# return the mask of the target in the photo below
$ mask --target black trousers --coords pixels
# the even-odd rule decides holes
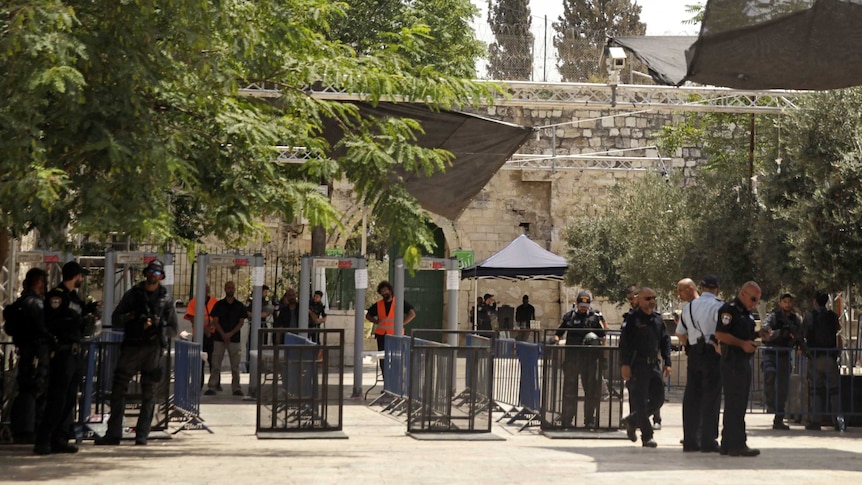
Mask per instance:
[[[745,428],[745,414],[748,403],[752,374],[750,357],[734,355],[721,359],[721,377],[724,396],[724,410],[721,448],[728,450],[741,449],[747,446],[747,438]]]
[[[16,378],[17,390],[11,409],[11,430],[15,439],[33,440],[43,417],[46,402],[50,357],[50,349],[47,344],[31,343],[17,346],[19,360],[18,361]]]
[[[42,420],[37,430],[36,445],[63,445],[74,438],[74,410],[78,387],[82,378],[83,356],[80,346],[61,345],[54,353],[49,365],[49,379],[45,409]]]
[[[722,390],[720,362],[720,357],[712,345],[692,346],[688,354],[687,373],[687,382],[683,398],[683,420],[684,446],[694,448],[708,449],[714,447],[717,439]]]
[[[386,334],[374,334],[377,342],[377,347],[378,351],[385,351],[385,340]],[[380,360],[379,365],[381,373],[381,376],[385,377],[385,371],[384,360]]]
[[[789,392],[789,386],[791,371],[791,355],[792,349],[788,348],[768,347],[763,349],[761,365],[764,379],[764,397],[768,413],[775,413],[774,422],[782,422],[785,415],[786,404]]]
[[[627,383],[632,411],[625,419],[637,423],[641,431],[643,441],[647,441],[653,437],[653,430],[649,417],[657,412],[664,403],[664,385],[662,372],[658,363],[634,363],[631,367],[631,377]]]
[[[578,348],[566,348],[563,365],[563,382],[562,423],[564,427],[571,426],[576,415],[579,398],[579,391],[578,380],[580,380],[584,393],[584,408],[583,412],[584,426],[593,427],[598,424],[598,410],[601,400],[602,389],[601,364],[601,350]]]
[[[128,392],[128,387],[131,380],[137,373],[141,373],[141,408],[135,428],[136,439],[146,439],[149,434],[152,422],[154,410],[154,386],[160,382],[162,375],[162,349],[159,343],[144,345],[122,347],[120,356],[114,376],[110,401],[111,411],[106,436],[118,439],[122,439],[123,423],[125,411],[125,403]]]

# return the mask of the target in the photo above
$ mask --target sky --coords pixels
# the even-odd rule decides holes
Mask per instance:
[[[642,8],[641,19],[647,26],[647,35],[698,35],[700,25],[690,25],[682,23],[692,16],[686,12],[686,5],[697,4],[704,4],[706,0],[634,0]],[[536,44],[537,50],[535,56],[533,81],[559,81],[559,75],[553,66],[556,58],[552,52],[539,52],[546,15],[548,40],[553,34],[551,25],[562,13],[562,0],[530,0],[530,7],[532,18],[532,29],[537,40]],[[473,24],[478,39],[491,44],[494,38],[487,23],[488,0],[471,0],[481,12]],[[483,60],[477,66],[478,78],[483,78],[487,72]],[[544,44],[551,45],[550,40]]]

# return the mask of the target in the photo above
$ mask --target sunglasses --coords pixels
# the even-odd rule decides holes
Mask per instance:
[[[152,275],[160,276],[164,274],[162,271],[156,270],[147,270],[146,272],[149,274],[154,274]]]

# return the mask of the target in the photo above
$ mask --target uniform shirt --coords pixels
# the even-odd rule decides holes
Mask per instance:
[[[670,339],[663,321],[661,315],[655,312],[648,314],[638,310],[629,315],[621,331],[620,342],[621,365],[632,365],[656,362],[660,354],[665,367],[671,367],[671,352]]]
[[[315,302],[312,298],[309,303],[309,311],[315,314],[319,320],[326,317],[325,307],[323,301]],[[309,326],[320,327],[321,323],[315,323],[309,319]]]
[[[299,304],[298,301],[292,309],[289,304],[280,303],[277,312],[277,316],[274,320],[273,325],[274,328],[299,328]]]
[[[24,324],[22,333],[13,337],[13,341],[16,346],[22,346],[49,343],[53,343],[54,339],[53,335],[49,332],[45,326],[44,313],[44,302],[43,297],[32,291],[24,291],[21,296]]]
[[[713,294],[709,292],[704,292],[700,297],[685,304],[680,315],[680,321],[676,328],[676,333],[680,335],[687,335],[689,343],[693,345],[700,337],[704,337],[704,341],[708,343],[712,341],[718,320],[718,312],[724,303]]]
[[[755,338],[755,321],[753,315],[746,309],[737,297],[732,302],[726,303],[720,308],[716,333],[720,332],[727,333],[743,341],[753,341]],[[750,357],[744,350],[736,346],[732,346],[722,343],[721,345],[722,349],[721,356],[722,361],[743,361],[747,362]]]
[[[226,333],[230,332],[237,327],[241,325],[243,319],[247,317],[246,305],[235,299],[230,303],[226,298],[218,301],[215,305],[211,314],[213,318],[218,318],[218,322],[224,332]],[[241,337],[240,332],[236,332],[231,337],[231,342],[237,343],[241,341]],[[223,339],[218,335],[213,338],[219,341]]]
[[[48,330],[54,337],[59,345],[80,343],[84,335],[83,304],[76,291],[70,290],[61,284],[46,295],[44,314],[45,324]]]
[[[763,331],[767,331],[772,330],[772,335],[767,339],[763,339],[763,343],[776,347],[788,347],[799,346],[801,338],[801,322],[799,316],[794,313],[787,315],[779,308],[767,316],[761,327]]]
[[[565,333],[566,337],[566,345],[582,345],[585,336],[591,332],[600,338],[605,338],[604,319],[601,313],[590,309],[583,313],[579,313],[575,308],[564,315],[562,322],[555,335],[561,338]]]
[[[176,313],[174,305],[164,286],[160,285],[153,291],[147,291],[145,282],[141,281],[125,293],[115,309],[112,317],[113,323],[125,326],[123,345],[145,345],[156,342],[163,346],[166,342],[162,339],[176,337],[178,327]],[[152,327],[143,328],[143,324],[147,318],[152,318]]]

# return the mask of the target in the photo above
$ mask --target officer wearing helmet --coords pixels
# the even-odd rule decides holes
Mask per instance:
[[[154,388],[163,378],[162,353],[168,345],[168,340],[177,334],[177,318],[173,302],[165,287],[160,282],[166,277],[163,263],[157,259],[150,262],[143,271],[145,279],[125,293],[113,313],[113,324],[124,327],[124,335],[117,366],[114,373],[111,398],[111,414],[105,435],[95,440],[95,445],[119,445],[122,437],[125,402],[130,380],[140,371],[141,377],[141,406],[135,430],[135,445],[146,445],[154,411]]]
[[[601,346],[605,337],[606,323],[601,313],[591,309],[591,295],[585,291],[578,293],[575,308],[564,315],[561,325],[555,335],[555,341],[560,341],[562,335],[566,336],[566,348],[563,365],[563,395],[561,423],[563,427],[572,427],[577,425],[573,422],[577,410],[578,396],[578,379],[580,378],[584,391],[584,426],[588,428],[596,428],[598,424],[598,410],[601,399],[601,385],[602,351],[597,349],[585,349],[584,346]]]

